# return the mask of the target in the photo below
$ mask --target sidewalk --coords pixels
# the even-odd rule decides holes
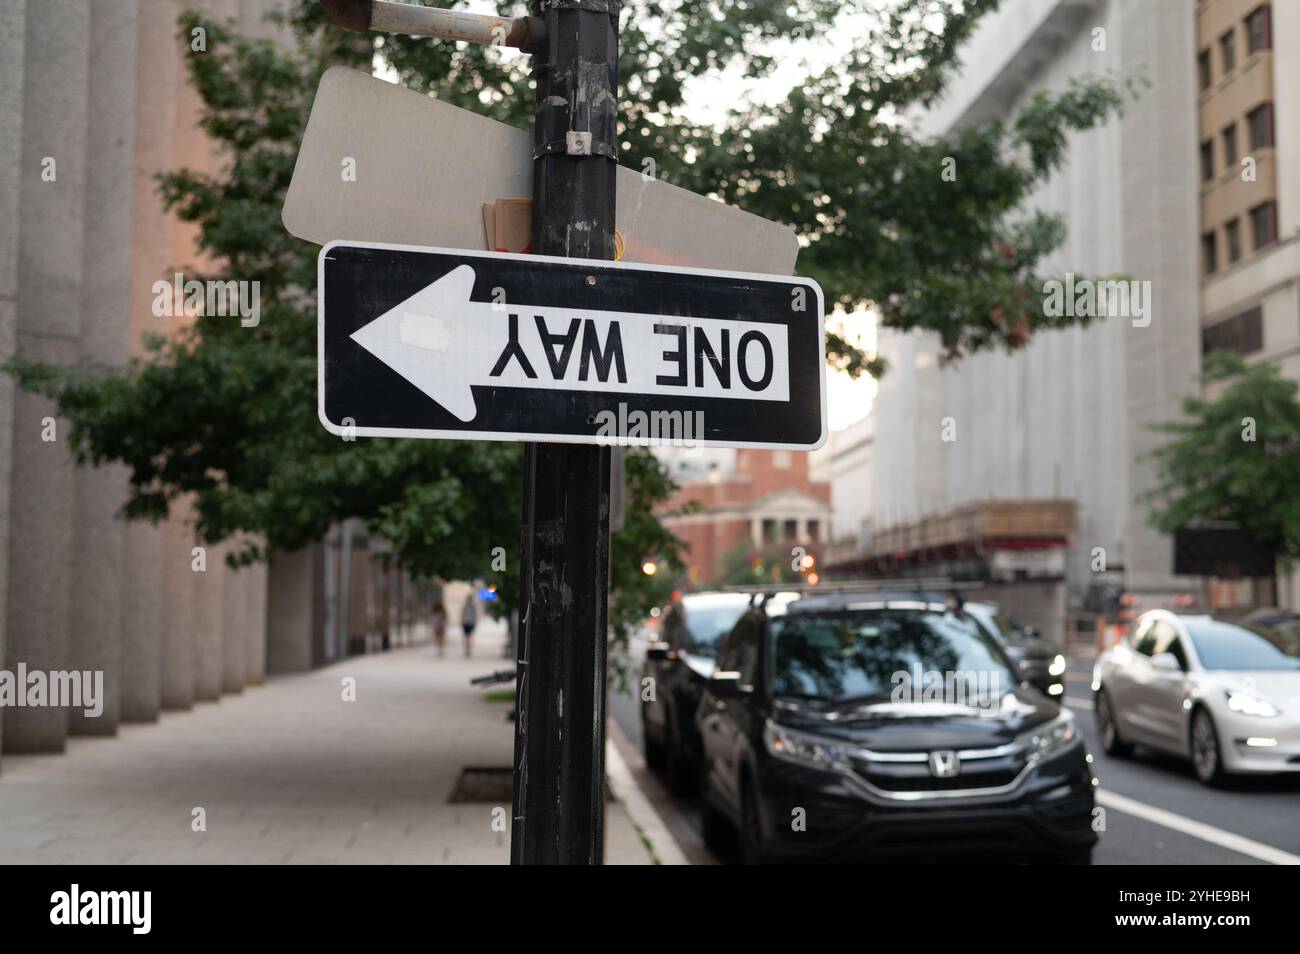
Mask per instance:
[[[469,686],[470,677],[509,666],[501,656],[505,628],[487,619],[476,636],[473,659],[463,659],[460,639],[449,634],[447,658],[439,659],[429,644],[359,657],[311,673],[274,678],[264,685],[187,712],[165,714],[159,725],[126,725],[116,738],[74,738],[64,755],[6,755],[0,777],[0,863],[508,863],[510,833],[493,829],[509,823],[510,801],[447,803],[463,767],[510,767],[514,724],[505,720],[508,703],[486,701],[487,691]],[[623,802],[615,801],[606,810],[606,863],[647,864],[655,860],[640,835],[654,824],[634,825]],[[355,679],[355,702],[342,701],[344,678]],[[626,769],[611,751],[610,777],[622,779]],[[197,807],[206,813],[206,832],[191,829]],[[637,801],[621,784],[613,786],[625,802]],[[675,859],[671,843],[655,853]]]

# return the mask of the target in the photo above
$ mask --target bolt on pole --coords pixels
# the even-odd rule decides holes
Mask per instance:
[[[526,448],[521,563],[521,611],[518,664],[514,805],[511,858],[513,864],[599,864],[603,862],[604,762],[609,569],[610,453],[609,447],[530,443]],[[618,0],[534,0],[533,13],[544,21],[544,43],[533,51],[536,89],[532,247],[539,254],[608,260],[615,258],[615,181],[617,166]]]

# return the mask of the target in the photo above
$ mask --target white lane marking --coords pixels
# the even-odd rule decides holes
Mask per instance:
[[[1273,864],[1300,865],[1300,856],[1182,816],[1100,788],[1097,792],[1097,801],[1104,806],[1154,823],[1236,852]],[[1069,707],[1093,710],[1094,706],[1091,701],[1067,696],[1064,701]]]
[[[1097,801],[1105,807],[1140,818],[1204,841],[1271,864],[1284,865],[1300,865],[1300,856],[1177,814],[1100,788],[1096,793]]]

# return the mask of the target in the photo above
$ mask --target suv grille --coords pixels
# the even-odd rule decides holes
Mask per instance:
[[[876,761],[866,757],[853,758],[854,772],[877,789],[892,793],[908,793],[943,792],[997,788],[1011,784],[1024,769],[1026,762],[1023,751],[1014,752],[988,758],[967,758],[961,760],[957,774],[949,777],[937,777],[931,772],[928,753],[916,753],[917,761]]]

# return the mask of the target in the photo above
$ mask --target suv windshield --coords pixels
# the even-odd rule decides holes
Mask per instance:
[[[1033,640],[1022,624],[1002,612],[998,612],[995,618],[998,626],[1005,640],[1009,644],[1019,646],[1029,645]]]
[[[886,608],[789,615],[772,623],[773,644],[771,684],[774,695],[820,700],[833,703],[876,697],[889,698],[904,676],[909,681],[957,678],[1006,692],[1019,682],[988,637],[972,619],[945,612]]]
[[[690,654],[716,659],[721,638],[727,634],[748,605],[748,600],[743,599],[720,604],[706,605],[686,603],[683,649]]]
[[[1239,624],[1263,637],[1287,655],[1300,657],[1300,614],[1288,611],[1254,613]]]
[[[1300,658],[1288,654],[1263,635],[1231,624],[1214,621],[1189,622],[1186,625],[1197,655],[1205,669],[1231,671],[1292,670],[1300,669]]]

